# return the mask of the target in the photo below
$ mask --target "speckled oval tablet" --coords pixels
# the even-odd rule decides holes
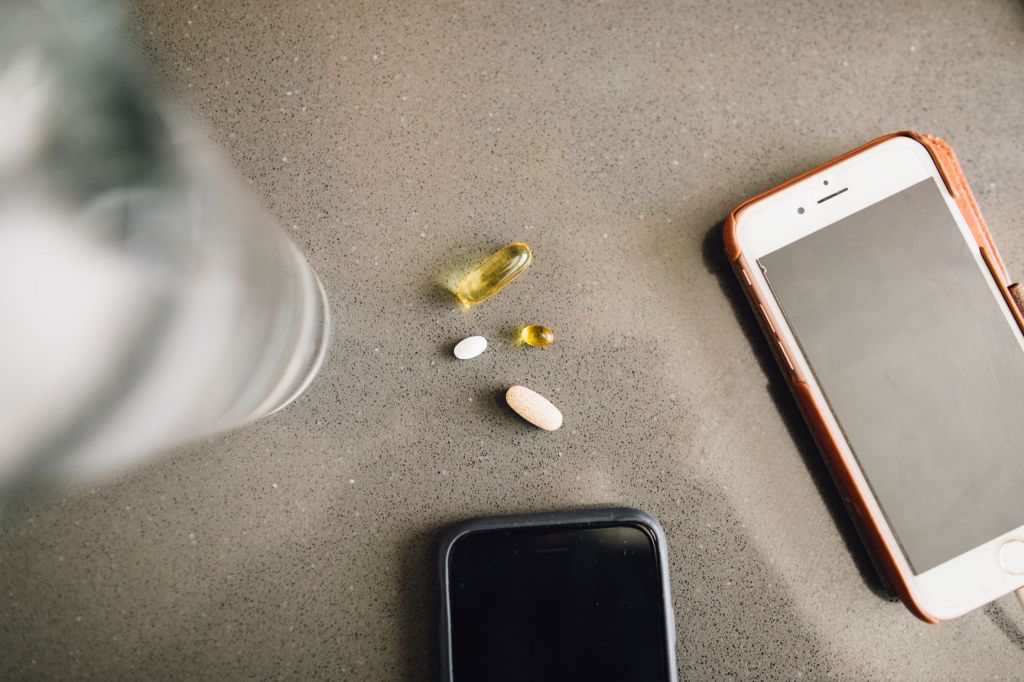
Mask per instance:
[[[455,346],[453,351],[456,358],[463,360],[471,359],[480,355],[487,348],[488,342],[483,336],[473,336],[462,340]]]
[[[522,386],[516,385],[508,389],[506,393],[506,400],[510,407],[524,419],[538,427],[550,431],[557,430],[562,425],[563,417],[560,411],[548,400],[531,389]]]

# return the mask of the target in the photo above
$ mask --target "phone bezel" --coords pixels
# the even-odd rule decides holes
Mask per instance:
[[[930,177],[934,179],[986,282],[1024,351],[1024,336],[979,248],[962,213],[947,188],[945,180],[925,146],[910,137],[898,135],[825,168],[742,208],[736,216],[736,238],[751,291],[764,310],[793,368],[794,379],[806,384],[821,412],[870,515],[912,596],[922,610],[939,621],[956,617],[1024,585],[1024,576],[1013,576],[1001,568],[998,554],[1005,540],[1024,537],[1024,526],[1012,530],[925,572],[915,575],[835,418],[767,282],[756,259]],[[817,200],[842,188],[847,191],[821,203]]]
[[[669,581],[667,540],[660,524],[651,514],[632,508],[604,508],[585,510],[485,517],[464,521],[447,530],[441,540],[438,553],[438,571],[441,592],[440,633],[442,677],[443,682],[454,682],[453,672],[449,558],[453,547],[458,540],[471,533],[526,528],[578,528],[590,526],[640,525],[647,529],[654,543],[659,570],[665,630],[665,641],[669,682],[677,682],[678,678],[675,650],[676,638],[675,616],[672,605]]]

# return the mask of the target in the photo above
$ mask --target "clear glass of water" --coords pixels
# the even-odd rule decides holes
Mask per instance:
[[[0,28],[0,491],[43,471],[76,478],[114,472],[160,449],[236,427],[282,409],[304,392],[322,365],[328,346],[330,319],[324,288],[307,261],[192,122],[149,84],[109,2],[17,0],[5,9]]]

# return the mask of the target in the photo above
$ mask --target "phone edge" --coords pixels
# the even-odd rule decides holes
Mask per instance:
[[[441,592],[439,637],[441,666],[441,678],[443,682],[454,682],[452,666],[451,628],[448,560],[453,544],[468,533],[486,530],[575,524],[640,523],[650,531],[655,539],[662,591],[662,604],[668,656],[669,682],[678,682],[678,662],[676,656],[676,646],[678,635],[675,622],[675,613],[671,596],[671,583],[669,571],[667,538],[659,521],[652,515],[639,509],[628,507],[598,507],[593,509],[501,515],[466,519],[447,528],[440,538],[438,549],[438,574]]]
[[[790,371],[779,344],[772,343],[773,337],[761,316],[756,313],[759,301],[746,274],[746,257],[740,246],[737,233],[738,217],[748,206],[881,143],[897,137],[907,137],[921,144],[929,153],[948,191],[963,215],[986,264],[1019,326],[1024,330],[1024,311],[1017,306],[1009,290],[1010,278],[955,156],[947,143],[940,138],[911,131],[901,131],[883,135],[804,172],[737,205],[728,215],[723,225],[723,244],[726,255],[750,306],[802,415],[809,428],[852,521],[880,577],[913,614],[924,622],[935,624],[943,620],[928,612],[914,596],[897,562],[888,549],[839,451],[839,447],[823,416],[826,407],[818,404],[808,386]]]

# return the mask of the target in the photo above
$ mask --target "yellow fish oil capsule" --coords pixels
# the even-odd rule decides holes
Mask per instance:
[[[554,339],[554,335],[551,329],[543,325],[537,324],[529,324],[522,328],[520,332],[520,339],[525,343],[531,346],[538,347],[545,347],[550,345]]]
[[[526,270],[532,261],[532,251],[526,243],[512,243],[484,259],[479,265],[462,279],[456,290],[456,295],[463,304],[469,306],[478,304],[499,291]]]

